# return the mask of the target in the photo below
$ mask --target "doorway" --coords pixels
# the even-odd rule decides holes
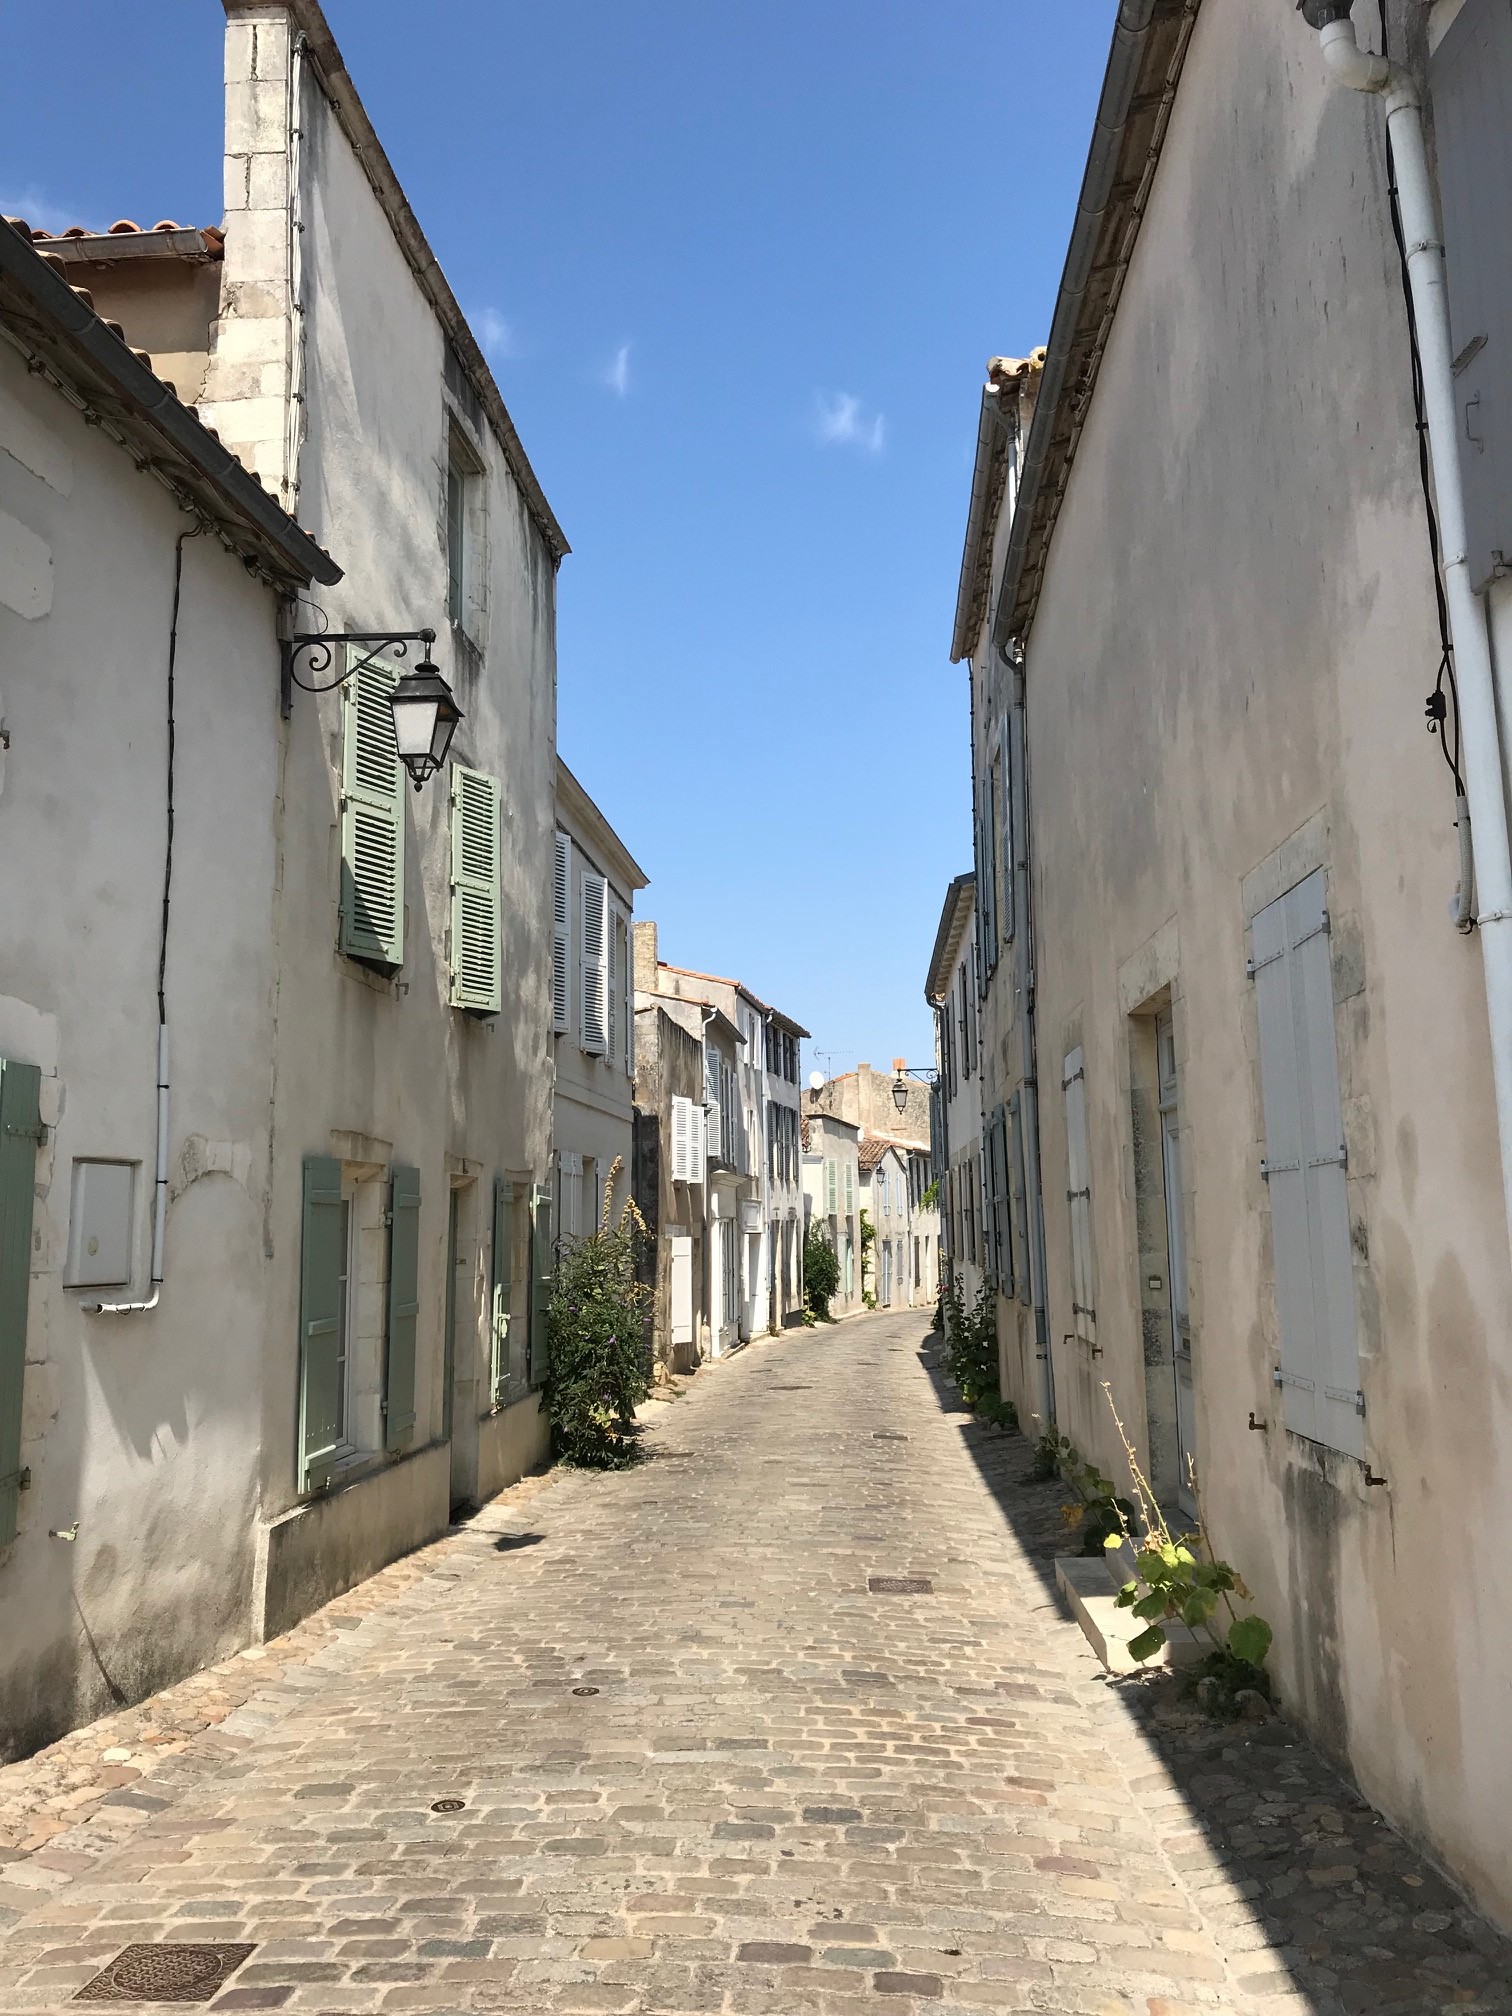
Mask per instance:
[[[1164,1191],[1174,1413],[1177,1450],[1176,1497],[1184,1514],[1195,1521],[1199,1515],[1193,1481],[1197,1456],[1195,1403],[1186,1257],[1185,1204],[1175,1036],[1171,1006],[1167,1005],[1155,1019],[1162,1177]]]

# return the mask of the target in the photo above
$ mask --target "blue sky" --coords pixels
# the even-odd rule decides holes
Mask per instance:
[[[559,735],[562,752],[652,878],[641,913],[658,919],[664,958],[741,977],[814,1031],[806,1068],[931,1057],[922,983],[946,882],[971,859],[965,676],[947,657],[983,368],[990,353],[1022,354],[1047,332],[1115,13],[1115,0],[953,0],[928,8],[913,0],[581,0],[326,0],[328,19],[416,211],[486,349],[533,463],[574,548],[559,577]],[[210,0],[9,0],[0,105],[0,196],[36,224],[220,220],[222,7]]]

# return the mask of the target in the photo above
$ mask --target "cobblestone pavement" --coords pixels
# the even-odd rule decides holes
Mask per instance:
[[[253,1945],[212,2005],[221,2009],[797,2012],[1036,2011],[1074,2016],[1339,2016],[1440,2010],[1512,2016],[1512,1951],[1281,1722],[1217,1729],[1185,1709],[1165,1682],[1108,1683],[1048,1583],[1057,1491],[1023,1484],[1028,1448],[953,1413],[916,1316],[881,1316],[756,1344],[653,1412],[648,1461],[627,1474],[535,1479],[269,1648],[270,1661],[236,1660],[0,1774],[0,1821],[15,1790],[23,1805],[0,1882],[0,2011],[62,2008],[127,1943],[172,1940]]]

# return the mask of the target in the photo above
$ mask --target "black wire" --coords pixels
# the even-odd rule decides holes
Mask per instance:
[[[1388,127],[1386,139],[1390,206],[1394,240],[1397,248],[1410,345],[1412,386],[1421,486],[1426,518],[1441,647],[1435,686],[1426,703],[1428,733],[1436,735],[1455,781],[1457,798],[1465,795],[1460,763],[1461,745],[1460,713],[1446,598],[1442,580],[1440,538],[1432,491],[1422,367],[1393,150]],[[1386,0],[1380,0],[1380,25],[1383,58],[1390,55]]]
[[[157,992],[160,1028],[166,1024],[165,984],[175,828],[175,804],[174,797],[176,741],[175,700],[176,664],[184,546],[187,540],[202,535],[207,528],[202,519],[180,533],[175,544],[174,580],[167,669],[167,791],[166,842]]]

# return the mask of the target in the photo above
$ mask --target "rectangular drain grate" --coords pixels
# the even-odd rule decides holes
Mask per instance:
[[[869,1593],[911,1595],[933,1593],[933,1583],[929,1578],[921,1577],[873,1576],[868,1578]]]
[[[874,1431],[873,1439],[888,1441],[906,1442],[909,1438],[906,1434],[892,1431]]]
[[[169,1943],[129,1944],[99,1973],[79,1990],[74,1999],[83,2002],[131,2002],[191,2004],[208,2002],[255,1949],[255,1944]]]

